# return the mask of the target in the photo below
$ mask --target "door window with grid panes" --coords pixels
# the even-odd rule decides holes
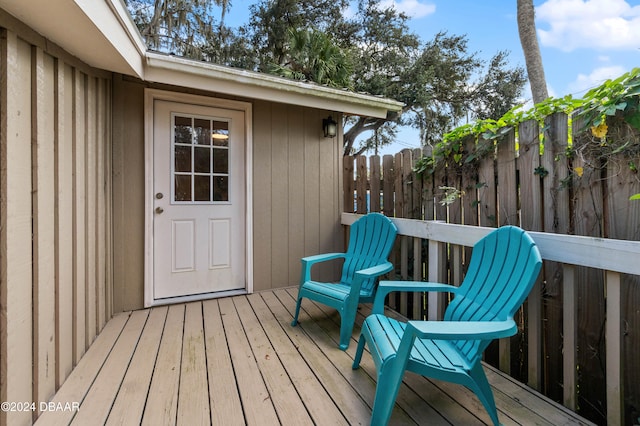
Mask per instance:
[[[172,143],[173,176],[172,183],[172,199],[175,204],[194,203],[200,204],[229,202],[229,122],[180,114],[175,114],[171,117],[173,122]]]

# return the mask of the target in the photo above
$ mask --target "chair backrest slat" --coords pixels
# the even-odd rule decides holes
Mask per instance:
[[[494,231],[482,239],[474,246],[468,270],[459,290],[445,311],[445,320],[456,321],[481,321],[506,320],[512,318],[524,301],[534,284],[543,262],[533,240],[522,229],[511,226],[505,226]],[[455,342],[462,352],[469,357],[471,361],[480,356],[491,340],[481,341],[465,341]]]
[[[393,246],[397,232],[395,225],[385,216],[379,213],[369,213],[356,221],[350,228],[349,243],[342,271],[341,283],[346,284],[350,284],[354,277],[355,272],[381,263],[386,261]],[[371,279],[363,283],[361,291],[368,293],[372,293],[375,285],[375,280]]]

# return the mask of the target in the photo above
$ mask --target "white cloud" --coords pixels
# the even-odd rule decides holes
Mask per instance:
[[[640,6],[632,6],[624,0],[548,0],[536,8],[537,25],[541,44],[545,46],[555,47],[565,51],[571,51],[578,48],[614,49],[635,49],[640,48]]]
[[[400,12],[403,12],[407,15],[413,18],[421,18],[429,15],[435,13],[436,8],[435,4],[426,3],[422,3],[418,0],[384,0],[380,2],[380,8],[385,9],[391,7]]]
[[[570,93],[577,94],[580,96],[586,91],[592,88],[600,85],[607,80],[616,78],[628,71],[627,69],[621,66],[608,66],[594,69],[591,73],[587,75],[580,73],[574,81],[568,85]]]

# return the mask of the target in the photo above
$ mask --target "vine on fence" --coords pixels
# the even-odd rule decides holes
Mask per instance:
[[[474,164],[493,152],[496,143],[505,135],[524,121],[533,120],[543,123],[545,118],[555,113],[562,112],[579,119],[582,127],[575,129],[573,133],[583,135],[567,154],[571,158],[577,149],[580,156],[597,159],[604,164],[613,156],[622,156],[629,159],[628,167],[635,173],[640,165],[636,165],[632,159],[640,155],[640,143],[637,138],[640,133],[640,68],[636,68],[613,80],[608,80],[600,86],[588,91],[582,99],[575,99],[570,95],[560,98],[550,98],[525,111],[521,105],[513,108],[498,120],[489,119],[463,125],[444,135],[443,141],[435,146],[432,156],[424,156],[416,162],[414,170],[418,175],[429,176],[433,173],[438,164],[444,162],[448,164],[461,166]],[[473,150],[468,152],[464,142],[470,137],[474,138]]]

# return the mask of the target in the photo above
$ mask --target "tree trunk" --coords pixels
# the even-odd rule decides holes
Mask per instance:
[[[540,103],[549,97],[546,82],[543,65],[537,38],[535,23],[535,12],[533,4],[533,0],[517,0],[517,15],[519,35],[525,58],[526,67],[534,104]]]

